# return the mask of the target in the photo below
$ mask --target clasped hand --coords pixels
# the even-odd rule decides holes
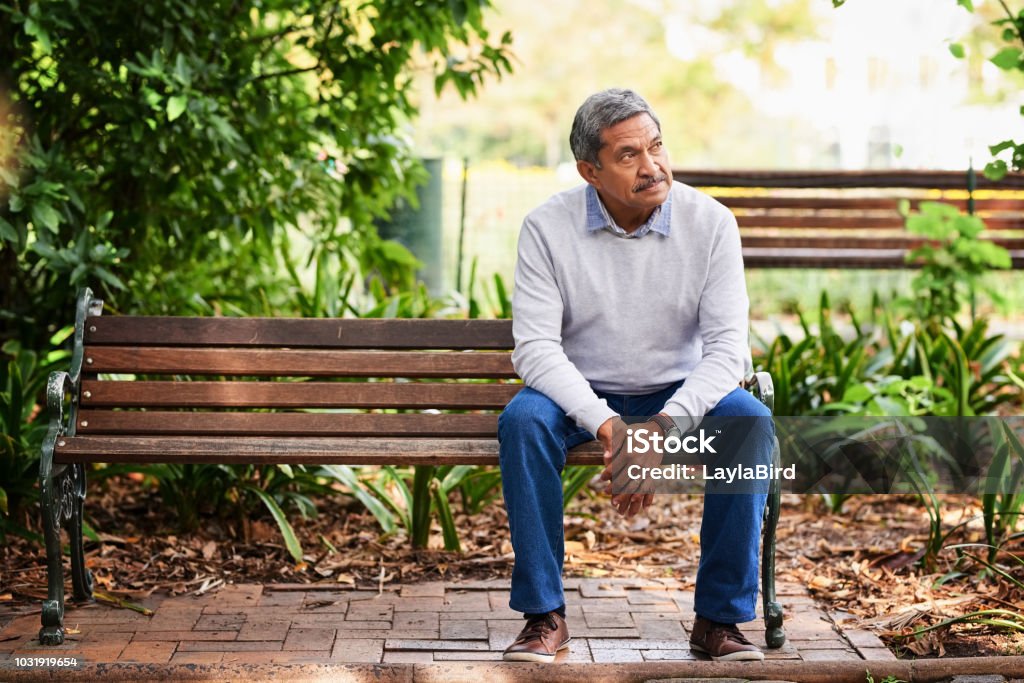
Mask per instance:
[[[649,447],[646,453],[631,453],[627,447],[627,429],[640,430],[644,429],[661,434],[662,428],[654,419],[642,423],[628,424],[619,417],[614,417],[604,422],[598,430],[597,437],[604,447],[603,457],[605,468],[600,478],[609,482],[608,490],[612,495],[612,506],[620,514],[629,517],[650,506],[653,501],[653,483],[650,478],[638,475],[643,469],[630,469],[630,465],[636,465],[640,468],[651,468],[661,465],[663,454]]]

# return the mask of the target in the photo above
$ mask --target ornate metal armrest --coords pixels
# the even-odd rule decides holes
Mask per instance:
[[[774,414],[774,386],[771,376],[768,372],[762,371],[754,374],[744,380],[743,385],[745,389],[752,391],[763,404]]]

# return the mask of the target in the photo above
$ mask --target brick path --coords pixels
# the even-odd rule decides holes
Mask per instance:
[[[75,630],[62,647],[42,647],[38,642],[39,612],[0,620],[0,671],[13,665],[14,658],[31,655],[76,656],[91,664],[130,662],[154,664],[289,664],[495,662],[523,625],[522,616],[508,608],[508,580],[477,582],[412,584],[382,592],[290,585],[233,584],[200,597],[151,598],[142,602],[156,611],[152,617],[98,604],[68,607],[64,624]],[[560,653],[558,662],[625,663],[682,661],[704,659],[688,649],[687,636],[693,620],[693,593],[674,580],[567,579],[566,584],[567,618],[573,638],[569,652]],[[863,631],[838,632],[801,586],[781,583],[779,593],[786,612],[787,643],[780,649],[766,651],[766,659],[797,662],[894,661],[894,657],[873,634]],[[763,622],[757,621],[741,627],[753,642],[763,644]]]

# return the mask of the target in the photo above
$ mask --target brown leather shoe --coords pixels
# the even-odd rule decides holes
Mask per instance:
[[[763,661],[764,656],[760,649],[745,638],[735,625],[725,624],[720,624],[698,616],[689,642],[692,650],[697,652],[706,653],[715,661]]]
[[[527,624],[512,644],[503,652],[503,661],[520,661],[544,663],[549,663],[554,660],[557,652],[568,647],[570,638],[565,620],[555,612],[528,618]]]

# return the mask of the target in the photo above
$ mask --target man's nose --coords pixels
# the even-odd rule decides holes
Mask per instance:
[[[639,170],[642,175],[649,176],[656,176],[658,172],[658,168],[652,155],[646,152],[645,152],[640,155],[640,165]]]

